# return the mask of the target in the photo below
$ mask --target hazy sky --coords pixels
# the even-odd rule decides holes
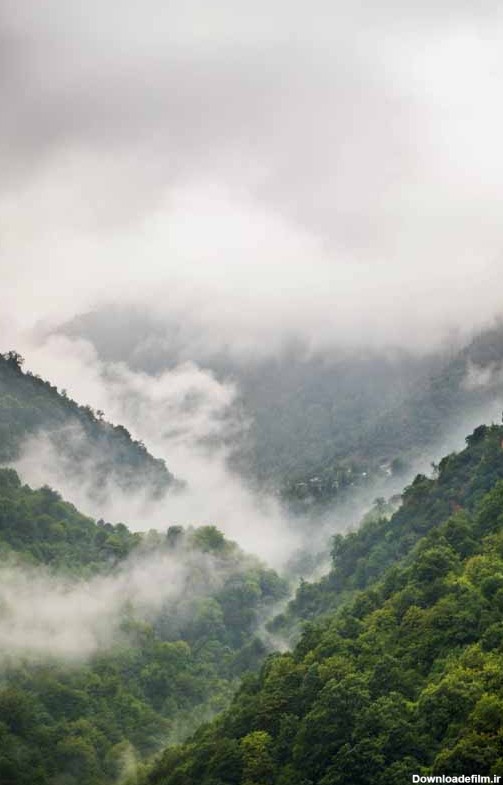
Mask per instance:
[[[500,3],[434,2],[194,2],[129,2],[3,0],[0,10],[0,170],[0,260],[4,298],[4,336],[15,320],[28,327],[40,319],[60,321],[94,305],[110,302],[139,303],[201,330],[209,341],[270,349],[291,332],[300,332],[315,343],[348,342],[427,344],[449,330],[483,323],[501,308],[503,157],[503,105],[500,99],[503,73],[502,18]]]

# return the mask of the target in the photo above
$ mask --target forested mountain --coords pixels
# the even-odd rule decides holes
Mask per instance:
[[[119,782],[152,785],[313,785],[402,783],[416,773],[503,773],[502,594],[503,590],[503,425],[482,425],[467,438],[465,450],[445,456],[433,469],[433,476],[418,475],[406,489],[394,514],[383,499],[357,530],[333,537],[331,570],[321,581],[301,584],[287,606],[288,586],[275,572],[244,553],[212,526],[135,534],[125,526],[83,516],[50,487],[34,490],[23,484],[12,468],[0,469],[0,781],[6,785],[114,785]],[[136,482],[154,465],[172,482],[169,472],[126,434],[23,371],[16,354],[1,358],[2,446],[6,460],[12,460],[27,434],[43,428],[54,434],[75,417],[98,449],[105,443],[105,467],[117,472],[116,461],[106,464],[120,437],[126,467],[137,466]],[[498,384],[498,360],[489,358],[486,364]],[[292,650],[285,654],[270,654],[270,642]]]
[[[175,526],[166,533],[133,533],[123,524],[91,520],[47,486],[34,490],[23,484],[13,468],[0,468],[0,781],[6,785],[58,783],[109,785],[171,739],[175,740],[228,703],[241,673],[257,668],[267,649],[256,633],[276,603],[286,597],[286,584],[271,570],[244,554],[212,526],[186,530]],[[140,489],[160,496],[176,482],[162,461],[156,460],[120,426],[110,425],[88,407],[80,406],[47,382],[22,371],[20,356],[13,352],[0,357],[0,458],[5,462],[16,460],[27,436],[45,434],[64,457],[67,470],[78,475],[84,462],[95,467],[96,491],[111,479],[124,491]]]
[[[503,325],[499,324],[493,328],[479,334],[464,347],[449,358],[423,381],[401,405],[383,415],[370,433],[360,440],[359,447],[360,455],[364,456],[369,444],[376,445],[384,456],[400,455],[404,457],[413,456],[429,445],[439,444],[439,434],[445,434],[450,429],[461,427],[467,417],[481,414],[485,408],[493,415],[496,408],[496,403],[503,405]]]
[[[292,653],[269,656],[260,673],[245,680],[230,709],[209,726],[202,727],[186,745],[168,750],[145,780],[150,785],[321,785],[407,782],[415,774],[503,774],[503,513],[503,426],[481,427],[468,438],[465,451],[441,460],[435,478],[418,477],[405,493],[402,508],[388,520],[375,521],[349,536],[335,538],[332,571],[326,580],[301,590],[290,612],[313,618]]]
[[[0,464],[10,463],[19,458],[28,437],[45,437],[56,451],[67,476],[79,476],[85,466],[87,479],[97,494],[111,482],[125,492],[141,491],[160,498],[168,489],[176,487],[177,482],[162,460],[153,458],[142,443],[134,440],[122,425],[112,425],[103,419],[103,413],[78,404],[48,382],[22,370],[23,360],[15,351],[0,355]]]
[[[23,561],[32,564],[45,564],[62,571],[70,571],[73,575],[88,574],[110,567],[110,564],[126,557],[141,542],[141,536],[131,533],[124,524],[113,525],[102,521],[97,523],[77,511],[74,506],[63,501],[59,494],[47,486],[34,490],[22,484],[14,469],[0,469],[0,557],[4,559],[14,556],[22,556]]]
[[[111,785],[170,739],[176,739],[229,703],[240,674],[255,669],[267,650],[256,631],[277,602],[286,596],[286,586],[276,573],[243,553],[214,527],[185,530],[174,526],[166,533],[133,534],[122,524],[97,523],[83,516],[48,487],[35,491],[21,484],[12,468],[0,470],[0,782],[4,785]]]
[[[278,631],[285,622],[287,627],[299,621],[317,618],[338,606],[354,592],[365,588],[388,568],[409,555],[421,537],[444,522],[453,514],[473,513],[485,493],[491,489],[498,480],[503,479],[503,430],[501,426],[478,426],[466,440],[467,447],[462,451],[445,456],[438,464],[433,464],[433,478],[419,473],[403,493],[400,506],[392,516],[378,515],[384,500],[378,500],[374,513],[355,530],[344,535],[334,535],[332,549],[332,568],[328,575],[315,584],[303,582],[284,617],[278,617],[274,623]]]
[[[260,482],[277,487],[290,480],[312,475],[335,462],[350,465],[357,437],[378,421],[379,416],[398,407],[427,373],[440,364],[437,357],[417,357],[405,351],[389,352],[384,351],[334,349],[314,352],[301,341],[293,340],[274,353],[265,351],[242,358],[237,354],[207,346],[202,336],[188,334],[177,324],[162,321],[140,310],[114,306],[81,315],[59,329],[68,336],[90,340],[105,361],[124,361],[133,368],[153,374],[189,359],[210,370],[222,381],[236,381],[239,393],[238,404],[251,422],[244,441],[234,445],[233,464]]]
[[[137,309],[113,307],[82,315],[60,329],[67,335],[88,338],[104,360],[124,360],[130,367],[154,374],[189,358],[212,371],[218,379],[236,382],[239,392],[237,404],[251,422],[244,438],[233,445],[232,466],[265,486],[280,491],[286,499],[330,502],[348,487],[367,483],[370,477],[386,477],[390,472],[398,476],[424,454],[439,451],[452,432],[474,427],[475,423],[493,418],[503,400],[503,327],[499,322],[463,344],[456,343],[421,356],[405,350],[352,350],[336,348],[314,351],[298,340],[273,353],[263,353],[244,357],[206,346],[202,336],[187,334],[179,325],[163,322]]]
[[[503,100],[503,7],[501,2],[215,0],[90,0],[0,0],[0,785],[426,785],[439,774],[439,785],[503,785]]]

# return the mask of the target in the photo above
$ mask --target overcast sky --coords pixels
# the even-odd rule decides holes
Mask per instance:
[[[141,304],[200,329],[210,341],[270,349],[294,331],[316,344],[351,343],[427,345],[454,330],[480,326],[501,310],[503,158],[503,22],[499,3],[437,2],[231,2],[161,1],[3,0],[0,9],[0,230],[4,336],[15,322],[26,328],[40,320],[61,321],[91,307],[108,302]]]

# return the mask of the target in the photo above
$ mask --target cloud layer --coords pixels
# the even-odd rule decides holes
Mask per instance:
[[[100,360],[89,343],[57,336],[49,339],[41,346],[28,345],[32,370],[68,391],[69,396],[103,411],[108,420],[125,426],[134,438],[141,439],[154,456],[165,459],[169,469],[186,483],[183,489],[170,493],[161,501],[151,498],[147,492],[131,495],[112,484],[96,493],[94,479],[97,468],[91,464],[79,466],[79,475],[69,474],[64,459],[43,434],[28,440],[16,466],[24,481],[34,486],[49,483],[84,512],[98,518],[124,522],[137,531],[155,527],[163,531],[170,525],[216,525],[247,552],[257,554],[277,567],[284,565],[301,543],[300,525],[295,531],[277,500],[272,497],[259,498],[228,465],[228,439],[234,441],[246,432],[246,427],[234,405],[235,389],[230,383],[219,382],[209,373],[187,362],[158,376],[132,371],[123,363],[107,363]],[[68,432],[64,438],[79,440],[82,434]],[[99,467],[100,457],[97,453],[95,462]]]
[[[0,261],[4,289],[11,313],[26,328],[41,319],[56,323],[94,305],[113,302],[142,304],[191,328],[212,346],[270,352],[290,334],[302,334],[311,344],[404,344],[423,347],[444,338],[449,331],[475,328],[501,309],[501,225],[503,111],[497,99],[503,65],[500,43],[502,19],[496,2],[479,10],[463,2],[350,4],[256,3],[161,3],[87,3],[84,12],[77,2],[19,3],[5,0],[1,14],[3,112],[0,129],[2,243]]]
[[[201,597],[210,595],[220,589],[229,575],[248,566],[239,551],[235,557],[223,560],[216,555],[182,547],[173,552],[160,548],[141,548],[107,574],[79,580],[58,576],[43,567],[36,568],[4,563],[0,567],[0,667],[8,661],[19,663],[19,659],[38,661],[50,658],[67,661],[82,662],[99,651],[110,650],[114,645],[128,641],[127,621],[133,619],[154,623],[162,614],[166,625],[171,624],[174,635],[193,610],[193,604]]]

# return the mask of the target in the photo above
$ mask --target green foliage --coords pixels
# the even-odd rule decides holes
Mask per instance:
[[[111,567],[114,563],[128,555],[140,542],[140,535],[133,534],[122,524],[114,525],[101,521],[97,523],[78,512],[74,506],[63,501],[57,492],[46,486],[36,490],[22,485],[16,472],[11,469],[0,469],[0,554],[14,553],[31,563],[43,563],[59,569],[65,568],[75,574],[84,574]]]
[[[58,781],[70,785],[108,785],[137,767],[137,762],[148,758],[169,740],[179,739],[228,704],[237,685],[237,679],[244,671],[256,669],[266,653],[263,643],[255,636],[262,619],[287,592],[285,583],[274,573],[227,541],[215,527],[172,531],[166,537],[154,531],[144,535],[131,533],[122,523],[114,526],[85,517],[48,487],[35,491],[22,484],[13,469],[0,469],[0,550],[6,560],[0,564],[45,564],[53,574],[77,580],[105,570],[111,576],[132,551],[145,555],[164,552],[187,565],[187,590],[176,606],[167,603],[149,624],[127,609],[122,617],[121,634],[116,644],[87,661],[66,665],[61,660],[33,662],[0,662],[0,783],[51,785]]]
[[[405,491],[403,507],[388,521],[368,521],[361,531],[335,540],[333,570],[329,579],[302,589],[295,602],[316,617],[317,591],[324,612],[315,625],[307,628],[293,652],[268,658],[257,676],[244,682],[230,709],[183,747],[165,753],[144,780],[149,785],[257,784],[382,785],[411,781],[412,774],[498,774],[503,771],[503,525],[502,428],[483,428],[469,438],[466,450],[441,462],[436,479],[419,478]],[[232,749],[234,773],[215,769],[216,749]],[[375,568],[369,573],[365,562],[378,552]],[[390,531],[393,541],[382,547],[382,538]]]
[[[226,541],[224,535],[214,526],[204,526],[198,528],[191,536],[191,544],[194,548],[205,552],[224,553],[233,547],[233,544]]]
[[[153,785],[380,785],[409,782],[412,773],[501,773],[503,766],[503,514],[503,428],[481,426],[468,438],[466,451],[442,459],[433,479],[421,475],[405,490],[401,507],[392,515],[382,506],[355,532],[334,538],[331,573],[318,583],[302,583],[292,604],[271,629],[276,632],[304,623],[303,635],[292,653],[269,656],[258,674],[254,674],[267,652],[256,633],[262,620],[287,591],[275,572],[246,557],[213,526],[137,536],[121,524],[96,523],[82,515],[51,489],[29,490],[11,469],[0,470],[0,554],[82,578],[99,571],[111,572],[135,550],[168,551],[175,559],[193,555],[187,591],[176,606],[164,606],[152,622],[124,613],[121,643],[72,668],[57,661],[3,665],[0,674],[0,781],[9,785],[102,785],[139,779]],[[95,449],[103,457],[95,480],[98,488],[112,476],[130,490],[139,484],[161,494],[172,482],[171,474],[121,427],[105,423],[101,414],[79,406],[45,382],[22,372],[22,358],[12,352],[0,359],[0,461],[14,460],[25,437],[44,430],[66,457],[71,472]],[[246,675],[231,706],[181,746],[168,748],[149,771],[141,766],[167,742],[173,744],[226,708],[242,675]],[[353,483],[351,461],[342,468],[335,460],[320,482]],[[316,444],[325,416],[318,408],[306,422],[311,446]],[[440,413],[445,412],[447,397],[440,382],[431,389]],[[85,438],[68,446],[61,434],[76,425]],[[217,579],[208,587],[201,564],[210,564]],[[376,456],[392,434],[386,432],[372,445]]]
[[[441,460],[434,480],[420,474],[404,491],[401,505],[391,517],[370,516],[356,531],[333,537],[332,568],[329,574],[316,584],[302,583],[295,598],[282,618],[272,625],[275,632],[288,632],[294,629],[299,619],[305,621],[320,617],[340,606],[353,592],[370,586],[390,567],[405,558],[413,558],[415,546],[423,536],[443,524],[446,542],[464,557],[473,553],[480,536],[503,523],[503,486],[481,503],[484,496],[503,476],[503,427],[494,425],[478,427],[467,439],[467,448],[458,454],[452,454]],[[475,508],[479,508],[477,530],[473,528],[471,517]],[[427,556],[422,555],[422,569],[427,571]]]

